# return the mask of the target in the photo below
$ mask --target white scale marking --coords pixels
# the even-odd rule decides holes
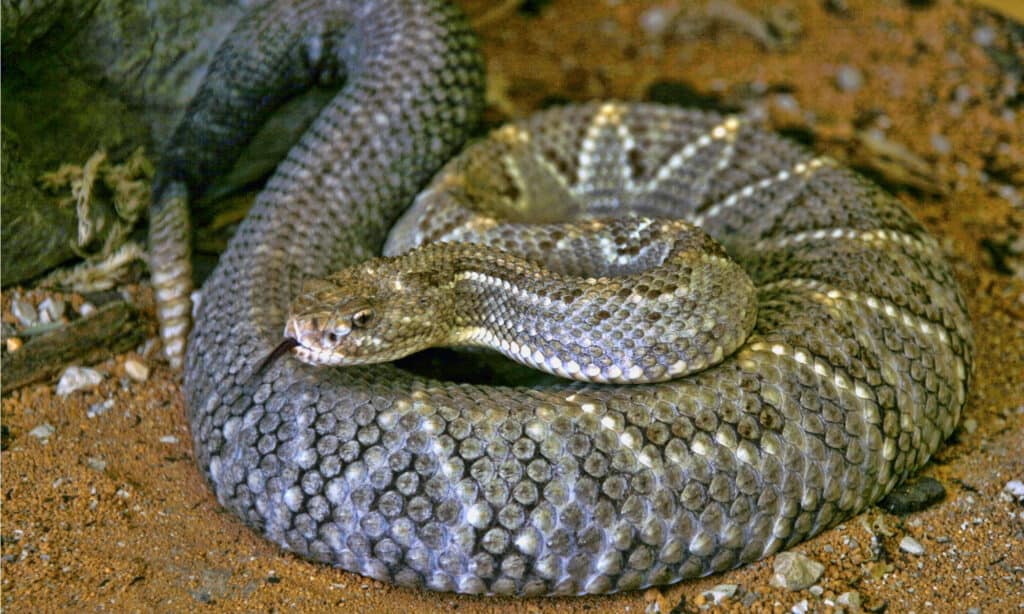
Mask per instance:
[[[655,190],[701,150],[716,141],[727,140],[728,144],[715,168],[718,172],[729,166],[735,149],[734,144],[740,121],[738,117],[729,117],[692,143],[688,143],[665,162],[644,185],[638,185],[632,174],[632,167],[626,158],[635,145],[635,140],[627,125],[621,122],[625,109],[620,105],[609,103],[600,108],[593,120],[581,145],[578,161],[579,176],[571,191],[577,197],[584,196],[596,175],[593,152],[598,149],[597,143],[607,126],[614,126],[619,144],[619,168],[622,191],[630,193],[648,193]]]
[[[873,311],[883,313],[895,322],[909,328],[915,328],[927,336],[937,338],[943,345],[948,345],[949,337],[941,327],[937,327],[928,321],[888,301],[874,296],[851,290],[839,290],[817,280],[794,278],[789,278],[761,286],[761,290],[769,290],[777,288],[790,289],[801,291],[809,291],[812,298],[820,297],[819,302],[823,299],[830,301],[843,300],[864,305]]]
[[[897,244],[907,247],[914,251],[927,257],[935,257],[938,249],[937,243],[929,237],[918,237],[905,233],[889,229],[859,230],[848,228],[832,228],[799,232],[791,235],[762,240],[755,243],[754,249],[760,251],[783,248],[828,238],[854,240],[876,245],[880,243]]]
[[[799,175],[807,179],[818,168],[831,163],[829,159],[822,157],[815,157],[805,162],[801,162],[794,165],[791,170],[781,170],[773,176],[767,177],[737,190],[715,203],[703,214],[696,217],[692,222],[695,226],[703,226],[708,219],[720,215],[724,210],[734,207],[743,198],[749,198],[757,191],[765,189],[775,184],[788,180],[794,175]]]

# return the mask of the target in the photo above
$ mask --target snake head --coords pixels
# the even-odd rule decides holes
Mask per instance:
[[[285,329],[285,337],[298,342],[293,352],[299,359],[310,364],[344,366],[392,361],[440,343],[447,335],[446,318],[441,317],[438,307],[444,303],[444,292],[430,275],[400,270],[400,265],[389,264],[386,260],[376,260],[347,269],[323,279],[307,281],[298,297],[293,301]]]

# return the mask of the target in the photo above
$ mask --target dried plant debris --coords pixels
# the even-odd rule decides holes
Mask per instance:
[[[39,281],[39,287],[74,291],[83,293],[109,290],[120,284],[136,281],[139,276],[141,266],[147,262],[145,250],[139,243],[129,240],[108,256],[100,260],[90,259],[69,268],[56,269]]]
[[[152,163],[145,157],[144,150],[140,146],[125,161],[116,164],[110,161],[105,151],[99,149],[83,165],[63,164],[57,170],[43,174],[39,179],[40,186],[54,194],[70,193],[59,203],[63,206],[75,205],[78,219],[78,239],[73,248],[85,258],[107,258],[123,244],[150,201],[150,184],[154,171]],[[107,213],[100,204],[112,203],[113,214]],[[92,245],[101,240],[101,244],[97,249]]]
[[[530,16],[537,16],[552,0],[501,0],[479,15],[472,17],[471,22],[475,30],[480,30],[500,22],[515,12]]]
[[[981,239],[980,244],[988,256],[992,268],[998,273],[1024,279],[1024,234],[1005,229],[997,232],[991,236]]]
[[[853,142],[854,148],[850,162],[859,169],[871,175],[881,183],[891,188],[912,188],[924,194],[940,196],[948,193],[948,188],[933,166],[903,144],[891,140],[879,130],[870,129],[858,131]]]
[[[150,184],[154,169],[141,148],[137,148],[125,161],[116,164],[110,161],[105,151],[99,150],[82,165],[65,164],[56,170],[42,175],[39,180],[43,188],[54,193],[69,193],[59,205],[76,207],[78,226],[77,242],[71,247],[87,261],[73,268],[56,270],[41,281],[42,287],[61,288],[84,292],[108,289],[129,278],[133,263],[146,261],[143,248],[128,239],[141,215],[150,202]]]

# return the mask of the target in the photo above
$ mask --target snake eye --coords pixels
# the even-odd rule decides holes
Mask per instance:
[[[367,308],[354,313],[351,319],[352,325],[355,328],[366,328],[372,323],[374,316],[373,310]]]

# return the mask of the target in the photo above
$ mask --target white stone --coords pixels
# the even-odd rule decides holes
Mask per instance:
[[[775,556],[774,567],[774,573],[770,581],[771,586],[783,588],[793,591],[802,590],[811,586],[816,583],[824,572],[825,566],[798,552],[785,552]]]
[[[900,550],[915,555],[919,556],[925,553],[925,549],[923,545],[911,536],[907,535],[902,538],[899,544]]]
[[[150,368],[144,363],[134,358],[130,358],[125,361],[124,367],[127,375],[136,381],[141,382],[145,382],[148,378],[150,374]]]
[[[1014,499],[1019,503],[1024,503],[1024,483],[1020,480],[1010,480],[1005,485],[1003,491],[1005,493]]]
[[[38,308],[40,320],[45,323],[56,322],[60,321],[65,314],[66,306],[64,301],[54,299],[49,296],[39,304]]]
[[[91,404],[87,411],[87,418],[91,419],[103,414],[110,410],[114,404],[114,399],[107,399],[107,400]]]
[[[75,366],[70,366],[65,370],[57,384],[56,391],[59,396],[65,397],[76,391],[92,389],[99,385],[103,379],[103,375],[93,369]]]
[[[703,593],[704,596],[715,604],[718,604],[727,599],[733,598],[738,589],[738,585],[734,584],[720,584]]]
[[[21,298],[15,298],[12,302],[11,308],[14,316],[22,326],[31,326],[35,324],[39,321],[39,316],[34,306],[27,301]]]
[[[45,422],[28,431],[30,435],[45,442],[55,431],[55,427],[49,423]]]

